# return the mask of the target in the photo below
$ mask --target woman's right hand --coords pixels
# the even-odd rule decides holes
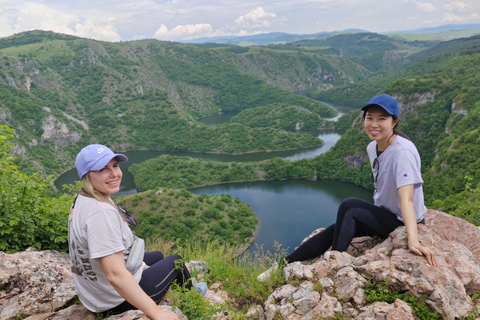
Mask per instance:
[[[154,318],[151,319],[156,320],[180,320],[180,319],[177,315],[172,312],[166,311],[159,309],[161,312]]]

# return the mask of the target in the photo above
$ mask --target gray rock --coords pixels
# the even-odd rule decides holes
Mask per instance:
[[[30,250],[12,254],[0,253],[0,320],[8,320],[42,313],[51,312],[62,307],[68,302],[76,296],[76,290],[70,270],[69,259],[67,254],[54,251],[36,251]]]

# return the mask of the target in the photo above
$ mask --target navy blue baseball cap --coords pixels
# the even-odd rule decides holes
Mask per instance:
[[[103,145],[97,144],[91,144],[81,150],[77,156],[75,164],[80,178],[90,171],[95,171],[99,170],[103,168],[115,157],[119,162],[127,162],[128,158],[122,154],[117,154],[107,147]]]
[[[381,107],[391,115],[393,115],[397,117],[399,117],[399,105],[396,99],[393,97],[387,94],[383,94],[376,96],[369,100],[367,104],[361,109],[364,110],[364,111],[373,105],[377,105]]]

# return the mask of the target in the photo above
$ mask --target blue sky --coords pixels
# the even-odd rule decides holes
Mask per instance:
[[[270,0],[263,1],[249,0],[208,0],[204,1],[184,0],[165,1],[161,0],[44,0],[36,1],[14,0],[0,0],[0,38],[33,29],[47,30],[100,40],[111,41],[124,41],[149,38],[175,41],[186,40],[201,37],[250,35],[268,32],[285,32],[295,34],[310,34],[325,31],[338,31],[353,28],[377,32],[407,30],[451,24],[480,23],[480,0],[474,0],[427,0],[423,1],[409,0]]]

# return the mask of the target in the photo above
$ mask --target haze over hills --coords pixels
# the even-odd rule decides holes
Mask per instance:
[[[306,40],[323,40],[335,35],[349,33],[367,33],[371,31],[356,29],[346,29],[346,30],[327,32],[323,32],[312,34],[294,34],[274,32],[248,36],[209,37],[199,38],[181,41],[183,43],[218,43],[245,46],[257,45],[284,44],[291,42]],[[385,35],[408,35],[408,40],[438,40],[443,41],[450,40],[461,37],[469,37],[480,33],[480,24],[451,24],[442,26],[430,28],[423,28],[412,30],[405,30],[385,32],[379,33]]]
[[[293,34],[277,32],[258,34],[259,35],[243,36],[208,37],[191,39],[192,40],[184,40],[179,42],[186,43],[221,43],[225,44],[246,46],[251,45],[285,44],[285,43],[303,40],[314,39],[324,39],[332,35],[343,33],[353,33],[368,32],[368,31],[357,29],[348,29],[348,30],[328,32],[323,32],[312,34],[300,35],[302,34]]]

